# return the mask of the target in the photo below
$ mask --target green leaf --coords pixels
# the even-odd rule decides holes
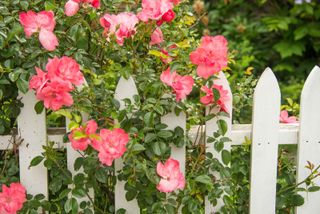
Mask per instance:
[[[18,88],[21,92],[26,93],[28,90],[28,82],[26,80],[19,78],[16,83]]]
[[[225,120],[218,120],[217,123],[218,127],[220,131],[223,136],[225,135],[228,129],[228,128],[227,124]]]
[[[159,156],[161,155],[161,150],[159,142],[156,142],[152,144],[152,149],[155,154]]]
[[[107,181],[107,173],[104,168],[99,168],[96,172],[95,176],[98,181],[102,183],[106,183]]]
[[[280,53],[282,59],[295,55],[299,56],[303,56],[302,55],[305,50],[305,46],[303,42],[292,41],[286,40],[284,40],[274,45],[273,47],[276,51]]]
[[[160,57],[164,59],[168,58],[168,56],[161,52],[156,50],[151,50],[147,53],[150,55],[153,55],[157,57]]]
[[[205,184],[211,186],[213,186],[211,178],[207,175],[201,175],[195,178],[195,180],[196,182]]]
[[[43,156],[37,156],[35,157],[31,160],[29,168],[35,166],[36,166],[41,163],[44,158]]]
[[[308,192],[316,192],[320,190],[320,186],[313,186],[308,188]]]
[[[165,139],[169,138],[173,136],[173,133],[171,131],[167,130],[163,130],[159,132],[158,132],[157,136],[161,138]]]
[[[41,114],[42,113],[44,109],[44,105],[42,101],[40,101],[36,103],[34,107],[34,109],[37,114]]]
[[[86,191],[84,189],[80,188],[76,188],[72,190],[72,195],[77,198],[82,198],[86,195]]]
[[[116,214],[125,214],[126,212],[126,210],[122,208],[118,210],[117,209]]]
[[[127,201],[130,201],[134,199],[137,194],[137,191],[133,190],[129,190],[131,191],[127,191],[125,195]]]
[[[228,165],[230,163],[231,159],[231,153],[227,150],[223,150],[221,154],[223,163],[226,165]]]
[[[145,147],[141,144],[137,143],[136,145],[135,143],[132,149],[133,152],[138,152],[146,150],[145,149]]]
[[[56,114],[64,116],[69,119],[72,119],[72,113],[71,115],[70,111],[63,109],[59,109],[61,110],[55,111],[55,115]]]
[[[153,133],[147,133],[147,134],[144,140],[146,144],[147,143],[148,143],[152,141],[157,138],[157,135]]]
[[[69,213],[71,210],[73,214],[77,213],[78,211],[78,204],[75,198],[71,198],[67,200],[64,206],[64,209],[66,213]]]

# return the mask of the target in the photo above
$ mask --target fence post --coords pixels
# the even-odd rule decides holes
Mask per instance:
[[[260,214],[271,214],[275,213],[276,193],[277,171],[278,145],[278,136],[280,107],[280,89],[276,78],[270,68],[267,68],[261,76],[255,89],[254,96],[252,127],[251,167],[250,188],[250,213],[253,214],[259,213]]]
[[[298,147],[298,159],[297,182],[300,182],[306,178],[310,174],[310,170],[304,167],[307,165],[307,161],[309,161],[317,167],[320,163],[320,118],[319,105],[320,107],[320,68],[317,66],[315,66],[308,77],[304,85],[301,96],[300,111],[300,127]],[[305,200],[305,202],[303,205],[296,208],[296,214],[314,214],[319,213],[320,207],[320,192],[313,192],[309,194],[306,191],[301,193]],[[320,179],[318,177],[314,182],[319,186],[320,184]]]
[[[120,208],[126,209],[128,214],[135,214],[139,213],[140,210],[136,200],[128,201],[126,200],[125,195],[126,192],[124,188],[126,182],[117,180],[115,187],[115,210],[122,209]],[[120,103],[120,109],[124,109],[125,107],[125,103],[124,105],[123,99],[128,98],[133,102],[133,97],[134,95],[138,95],[138,92],[134,81],[132,77],[131,76],[126,80],[125,78],[121,77],[119,80],[117,87],[115,91],[115,99],[117,99]],[[115,160],[115,168],[116,174],[117,176],[117,171],[122,169],[123,167],[123,162],[121,158]]]
[[[218,130],[218,128],[217,121],[221,119],[227,122],[228,129],[225,136],[231,138],[232,118],[232,94],[228,81],[225,76],[223,72],[220,72],[217,80],[214,81],[214,84],[223,86],[223,89],[228,91],[229,96],[230,100],[226,103],[225,102],[226,107],[229,111],[230,117],[221,117],[223,116],[216,117],[206,122],[206,137],[209,137],[214,135],[212,134]],[[220,210],[220,209],[223,205],[223,203],[222,198],[218,199],[217,205],[214,207],[212,206],[206,196],[205,205],[205,214],[214,213]],[[206,144],[207,148],[206,147],[206,152],[209,152],[221,162],[222,161],[221,154],[216,151],[214,147],[214,144],[210,143],[212,144]],[[226,150],[231,151],[231,142],[226,142],[224,146],[225,151]]]
[[[24,105],[19,116],[17,120],[18,126],[18,132],[23,140],[22,144],[19,147],[19,158],[20,178],[21,182],[26,188],[28,194],[36,195],[37,194],[42,194],[48,199],[48,181],[47,170],[42,163],[36,166],[29,168],[30,163],[33,158],[39,155],[43,152],[42,146],[46,144],[47,140],[46,117],[45,109],[41,114],[37,114],[34,109],[34,107],[37,102],[37,100],[32,90],[31,90],[25,94],[20,96]]]

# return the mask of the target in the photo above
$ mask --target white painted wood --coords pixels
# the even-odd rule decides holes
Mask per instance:
[[[186,132],[186,117],[185,113],[181,112],[178,116],[173,112],[171,112],[161,118],[161,123],[168,125],[167,129],[172,130],[173,130],[177,127],[181,127],[184,131],[185,134]],[[171,157],[174,159],[178,160],[180,163],[180,170],[185,174],[186,151],[185,145],[184,147],[179,148],[174,145],[172,145],[171,148]]]
[[[225,136],[228,137],[232,136],[231,135],[232,119],[232,94],[228,81],[225,76],[223,72],[219,72],[218,79],[214,81],[214,85],[215,84],[223,86],[224,90],[228,90],[230,99],[225,105],[228,110],[230,115],[230,117],[216,117],[206,122],[206,137],[209,137],[214,135],[212,134],[218,130],[217,121],[221,119],[226,121],[226,122],[228,126],[228,130]],[[218,199],[218,204],[214,207],[211,205],[207,198],[205,200],[205,212],[206,214],[213,213],[219,211],[223,204],[222,198]],[[206,145],[206,152],[208,152],[212,153],[214,157],[215,157],[222,162],[221,153],[218,153],[214,148],[214,144],[212,143]],[[223,149],[231,151],[231,143],[227,142],[226,142]]]
[[[136,200],[133,200],[128,202],[125,197],[126,190],[124,189],[125,183],[126,182],[122,181],[117,180],[117,182],[115,186],[115,209],[117,210],[121,208],[126,209],[126,213],[129,214],[135,214],[139,213],[139,207]],[[115,99],[117,99],[120,103],[120,109],[124,109],[125,108],[125,104],[122,99],[129,98],[133,103],[133,97],[134,95],[138,95],[138,92],[134,81],[132,77],[130,76],[128,80],[122,77],[119,80],[117,87],[115,91]],[[116,159],[115,162],[115,170],[116,172],[122,169],[123,167],[123,163],[122,159]]]
[[[320,105],[320,68],[317,66],[315,66],[306,81],[301,95],[300,112],[300,132],[298,148],[298,164],[297,181],[299,182],[303,180],[310,174],[309,170],[305,168],[308,160],[317,167],[320,163],[320,111],[319,113]],[[309,194],[303,193],[305,200],[304,205],[296,208],[297,214],[315,214],[319,213],[320,209],[320,192],[313,192]],[[320,180],[316,178],[315,183],[320,186]]]
[[[276,191],[277,169],[278,145],[278,136],[280,107],[280,90],[275,76],[270,68],[267,68],[263,73],[255,89],[254,95],[252,136],[251,159],[250,197],[250,214],[271,214],[275,213]]]
[[[48,182],[47,169],[44,167],[43,162],[37,166],[29,168],[30,163],[33,158],[39,155],[43,152],[42,146],[46,144],[47,140],[46,125],[46,116],[44,110],[41,114],[37,114],[34,109],[35,105],[38,101],[35,96],[33,91],[30,91],[23,95],[21,93],[20,95],[25,106],[21,110],[21,112],[17,120],[18,124],[18,133],[20,133],[22,138],[24,139],[22,143],[19,147],[19,159],[20,179],[21,183],[25,186],[28,194],[42,194],[48,199]]]

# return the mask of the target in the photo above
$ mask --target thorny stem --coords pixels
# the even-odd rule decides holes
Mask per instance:
[[[290,186],[281,190],[278,193],[277,191],[277,196],[284,192],[288,191],[289,190],[294,189],[299,186],[303,184],[304,182],[305,184],[307,180],[311,179],[311,180],[317,177],[317,175],[314,177],[313,177],[315,173],[319,170],[320,166],[319,164],[313,171],[311,171],[310,175],[302,181],[292,186]]]

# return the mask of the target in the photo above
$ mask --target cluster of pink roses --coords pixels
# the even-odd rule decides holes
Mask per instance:
[[[100,0],[68,0],[68,1],[65,5],[65,14],[68,16],[72,16],[76,14],[80,8],[80,5],[83,4],[89,4],[93,7],[95,8],[99,8],[100,6]]]
[[[81,73],[79,64],[73,59],[69,57],[65,56],[61,58],[55,57],[53,59],[49,59],[46,68],[47,72],[42,71],[39,67],[35,67],[37,74],[30,79],[29,84],[29,89],[36,89],[36,98],[44,102],[44,106],[53,110],[59,110],[63,105],[68,106],[72,106],[73,102],[72,96],[68,93],[74,89],[74,85],[79,86],[84,82],[84,78],[82,73]]]
[[[54,13],[51,11],[42,11],[38,13],[36,13],[32,11],[27,11],[29,12],[21,12],[19,16],[21,25],[24,27],[24,31],[26,35],[27,38],[31,37],[31,35],[37,32],[39,32],[39,40],[43,47],[48,50],[51,51],[55,50],[56,46],[58,46],[59,43],[57,38],[53,32],[56,24],[54,16]]]
[[[21,208],[22,210],[23,205],[26,200],[26,192],[24,187],[19,183],[11,183],[9,188],[5,185],[2,185],[2,192],[0,192],[0,214],[16,214]]]
[[[100,23],[104,30],[104,34],[109,42],[110,36],[115,35],[116,41],[119,45],[123,45],[124,38],[129,38],[136,33],[136,26],[140,20],[144,22],[148,22],[148,20],[156,20],[158,27],[164,22],[171,22],[175,18],[175,14],[173,10],[174,5],[177,5],[181,0],[142,0],[142,9],[136,16],[134,13],[124,12],[120,13],[116,15],[107,13],[100,19]],[[161,29],[157,29],[158,30],[154,32],[159,34],[158,35],[154,35],[154,39],[151,38],[151,43],[158,44],[163,41]],[[155,41],[155,36],[159,37],[156,42]],[[159,41],[160,38],[162,36],[162,41]]]
[[[156,170],[158,175],[162,178],[157,186],[157,189],[162,192],[167,192],[165,193],[171,192],[177,189],[183,189],[185,186],[185,179],[183,174],[180,170],[180,166],[179,161],[178,161],[174,159],[170,158],[163,164],[160,162],[158,162]]]
[[[76,150],[80,150],[83,151],[87,149],[88,145],[90,145],[99,152],[98,156],[101,163],[111,167],[113,160],[114,160],[122,156],[126,150],[126,146],[129,141],[129,136],[124,130],[120,128],[116,128],[112,130],[105,129],[101,129],[99,134],[97,133],[98,125],[94,120],[90,120],[84,127],[82,126],[78,128],[72,130],[68,137],[71,142],[72,147]]]
[[[211,76],[217,73],[227,66],[227,40],[222,36],[206,36],[201,39],[201,43],[199,47],[194,51],[190,55],[190,59],[193,64],[198,65],[197,72],[198,76],[207,79]],[[161,81],[165,84],[173,88],[176,95],[176,100],[179,101],[184,98],[191,93],[194,82],[191,76],[181,76],[176,73],[176,71],[170,72],[170,68],[166,69],[168,70],[163,71],[160,77]],[[209,105],[215,103],[220,107],[221,111],[228,112],[225,103],[230,100],[229,96],[228,91],[223,89],[223,86],[215,84],[212,87],[204,86],[201,87],[201,91],[205,93],[205,95],[199,99],[205,105]],[[152,36],[151,44],[157,44],[161,43],[161,36],[160,32],[155,31]],[[214,100],[214,95],[213,90],[217,90],[220,95],[218,100]]]

